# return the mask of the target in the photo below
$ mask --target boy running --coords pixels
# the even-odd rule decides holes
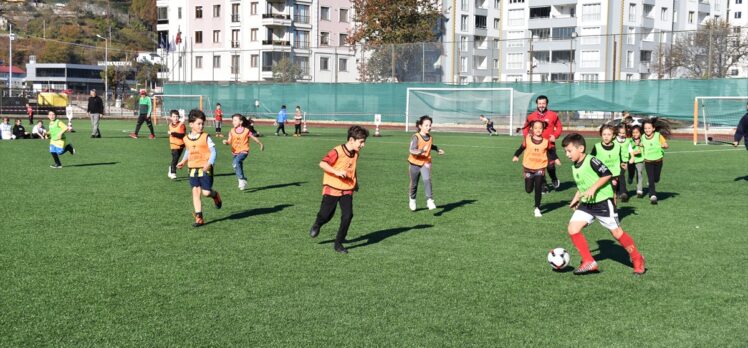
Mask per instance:
[[[177,178],[176,172],[179,159],[183,152],[185,147],[184,138],[186,134],[186,128],[182,120],[180,121],[180,116],[178,110],[170,110],[170,121],[168,128],[169,141],[172,159],[169,169],[168,176],[172,180]]]
[[[494,122],[490,119],[484,116],[485,115],[480,115],[479,117],[486,127],[487,133],[488,131],[489,136],[496,135],[498,135],[498,133],[494,127]]]
[[[71,153],[71,155],[75,155],[76,151],[70,143],[66,143],[66,139],[65,134],[69,129],[65,122],[58,119],[53,111],[49,111],[48,116],[50,121],[49,126],[49,133],[50,143],[49,150],[55,163],[49,167],[56,169],[62,168],[59,156],[67,152]]]

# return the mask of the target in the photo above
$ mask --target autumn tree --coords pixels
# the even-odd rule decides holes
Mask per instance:
[[[748,39],[725,20],[710,20],[695,32],[684,33],[674,40],[672,47],[662,51],[662,66],[659,70],[660,75],[668,74],[673,77],[686,76],[692,78],[722,78],[728,76],[730,69],[748,56]]]
[[[302,78],[302,69],[290,59],[288,57],[284,57],[276,63],[272,68],[273,77],[274,81],[284,83],[290,82],[294,82]]]
[[[438,41],[443,17],[439,9],[440,1],[434,0],[353,0],[354,19],[358,24],[349,37],[349,44],[363,43],[366,51],[371,55],[366,61],[359,63],[360,79],[364,81],[382,81],[395,79],[400,82],[413,81],[420,81],[426,64],[433,64],[429,61],[424,61],[424,43],[430,43]]]

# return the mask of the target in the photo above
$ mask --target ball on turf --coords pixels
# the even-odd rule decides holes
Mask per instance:
[[[549,251],[547,258],[549,264],[556,270],[560,270],[568,266],[570,261],[570,256],[568,252],[563,248],[559,247]]]

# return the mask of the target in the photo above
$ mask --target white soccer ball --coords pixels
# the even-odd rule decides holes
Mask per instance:
[[[556,270],[560,270],[568,266],[570,261],[570,256],[568,252],[563,248],[559,247],[549,251],[547,258],[549,264]]]

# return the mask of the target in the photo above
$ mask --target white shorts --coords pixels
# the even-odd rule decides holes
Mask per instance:
[[[604,201],[592,204],[587,204],[581,203],[572,216],[570,221],[583,221],[588,225],[592,223],[596,218],[600,223],[601,225],[609,230],[613,230],[619,227],[620,225],[616,208],[611,199],[609,199]]]

